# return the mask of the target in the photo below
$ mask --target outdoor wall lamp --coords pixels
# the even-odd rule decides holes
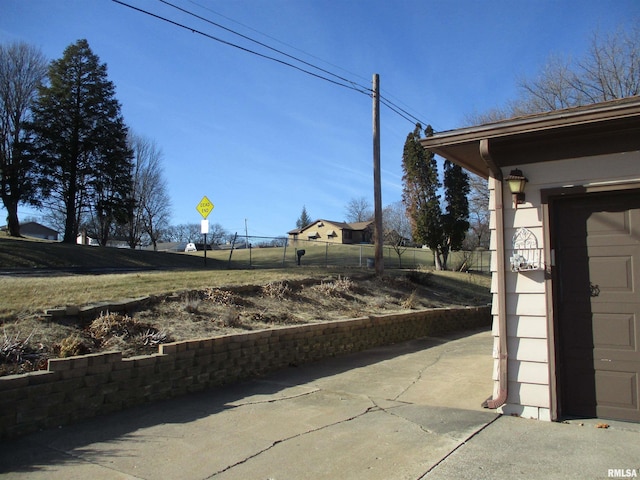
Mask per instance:
[[[510,190],[512,194],[514,203],[517,209],[517,205],[525,203],[525,195],[524,193],[525,185],[529,180],[524,176],[522,171],[518,169],[513,169],[510,173],[505,179],[508,184]]]

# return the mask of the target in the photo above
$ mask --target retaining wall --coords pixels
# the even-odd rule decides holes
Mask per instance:
[[[0,377],[0,439],[12,438],[41,429],[64,425],[101,414],[117,411],[131,406],[200,391],[252,377],[291,365],[297,365],[329,357],[418,338],[491,325],[490,307],[446,308],[279,328],[160,345],[158,354],[126,358],[119,352],[112,352],[49,360],[47,370]]]

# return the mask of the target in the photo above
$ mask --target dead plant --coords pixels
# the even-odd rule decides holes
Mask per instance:
[[[205,289],[203,295],[204,295],[204,299],[213,303],[221,305],[230,306],[236,305],[235,295],[231,291],[222,289],[214,288],[208,287],[210,288]]]
[[[23,362],[24,355],[31,350],[28,345],[31,338],[34,332],[24,339],[20,339],[20,334],[19,332],[12,336],[8,335],[5,329],[2,340],[0,338],[0,363],[4,363],[19,364]]]
[[[201,299],[194,295],[189,294],[185,296],[183,303],[184,310],[189,313],[199,313],[199,308],[201,303]]]
[[[262,293],[263,297],[268,297],[277,299],[282,300],[291,295],[292,291],[287,282],[280,281],[278,282],[270,282],[262,287]]]
[[[337,297],[346,295],[350,293],[355,288],[355,284],[349,277],[345,277],[337,276],[339,277],[335,280],[325,282],[325,280],[319,284],[312,287],[319,291],[323,294],[327,296]]]
[[[416,290],[413,290],[409,296],[402,300],[400,304],[403,309],[415,309],[418,305],[418,301],[417,294]]]
[[[59,350],[59,357],[64,358],[74,356],[83,355],[91,352],[91,348],[89,347],[88,342],[77,334],[74,334],[70,336],[63,339],[58,346]]]

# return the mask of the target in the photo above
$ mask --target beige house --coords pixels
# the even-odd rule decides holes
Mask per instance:
[[[421,141],[424,147],[489,180],[490,189],[494,355],[494,392],[486,405],[503,413],[544,420],[578,416],[640,421],[640,96],[583,107],[511,119],[495,123],[440,133]],[[513,196],[507,183],[522,180],[525,192]]]
[[[297,240],[311,241],[315,240],[329,243],[348,244],[371,243],[373,235],[373,221],[352,223],[337,222],[321,219],[313,222],[301,229],[296,229],[288,232],[290,243],[295,244]]]

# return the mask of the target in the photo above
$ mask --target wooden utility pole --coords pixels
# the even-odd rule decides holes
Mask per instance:
[[[374,198],[374,236],[375,258],[375,271],[377,276],[382,276],[384,270],[383,247],[382,205],[381,190],[380,146],[380,120],[379,109],[380,105],[379,96],[379,75],[374,73],[373,78],[373,156]]]

